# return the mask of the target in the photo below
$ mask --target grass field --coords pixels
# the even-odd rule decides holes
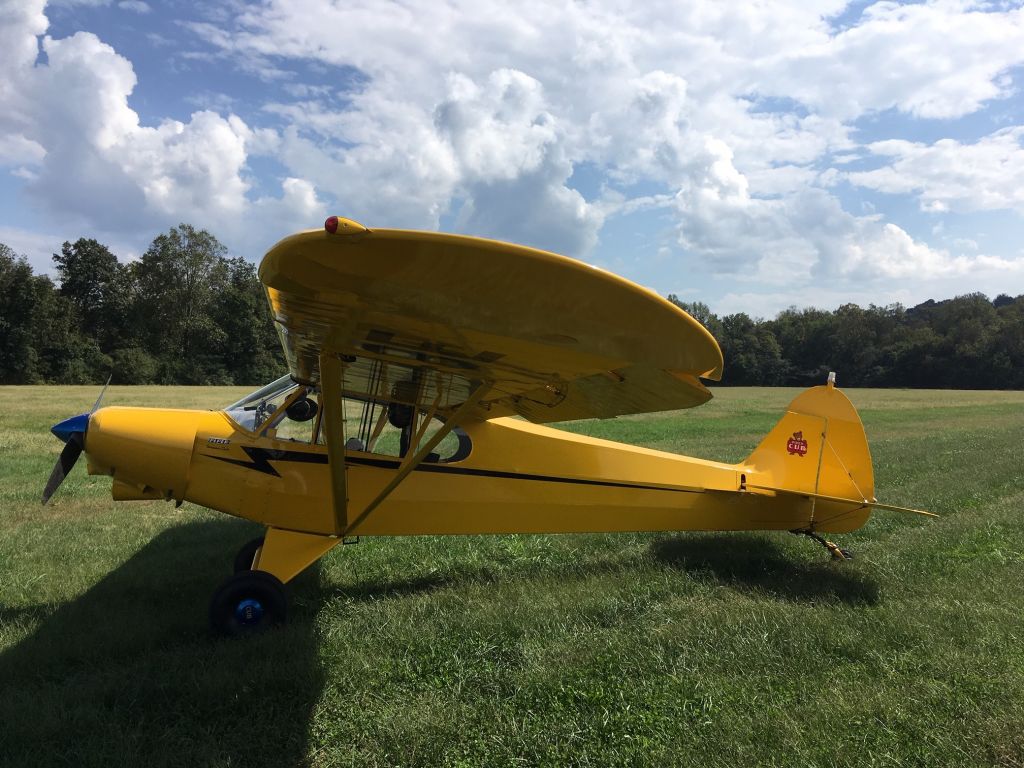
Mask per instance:
[[[863,530],[838,538],[858,559],[839,564],[806,538],[780,534],[652,534],[380,539],[338,548],[292,584],[292,622],[282,630],[251,639],[217,642],[206,634],[206,608],[211,591],[229,573],[235,550],[259,529],[198,508],[155,502],[112,503],[108,479],[86,477],[83,460],[48,507],[38,505],[40,493],[61,446],[47,431],[50,424],[91,407],[97,387],[0,388],[0,765],[374,766],[379,765],[1024,766],[1024,393],[851,390],[872,444],[880,500],[936,510],[939,520],[878,512]],[[573,424],[572,430],[732,462],[745,456],[778,418],[795,389],[719,389],[712,403],[690,412]],[[216,407],[245,393],[229,388],[110,388],[105,403]]]

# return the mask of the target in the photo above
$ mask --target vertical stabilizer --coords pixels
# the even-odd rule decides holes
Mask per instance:
[[[856,409],[830,378],[829,384],[807,389],[792,401],[783,417],[755,450],[741,465],[745,469],[747,486],[755,492],[759,489],[777,489],[795,493],[846,499],[857,502],[874,502],[874,480],[870,454],[864,429]],[[812,503],[810,523],[825,523],[845,517],[845,522],[857,527],[867,519],[869,510],[860,505],[838,505],[832,502]]]

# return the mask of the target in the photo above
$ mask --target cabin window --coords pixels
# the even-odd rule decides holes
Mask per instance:
[[[300,386],[293,381],[288,374],[278,379],[223,409],[231,419],[245,430],[257,432],[278,409],[290,395],[294,393]]]
[[[314,442],[319,423],[319,395],[316,389],[295,382],[286,375],[251,394],[224,409],[228,416],[242,428],[275,439],[309,443]]]
[[[417,352],[375,345],[367,356],[348,356],[342,378],[345,449],[388,457],[401,458],[417,450],[443,427],[441,414],[450,413],[468,397],[474,385],[463,373],[458,360],[439,357],[440,370],[425,363],[426,352]],[[245,430],[270,438],[323,445],[327,442],[323,422],[322,395],[317,387],[298,383],[286,375],[224,409],[227,415]],[[468,457],[472,448],[470,439],[464,431],[455,428],[433,447],[426,462],[458,462]]]
[[[398,402],[374,402],[347,397],[343,399],[344,406],[347,450],[365,452],[387,457],[400,458],[416,448],[410,444],[415,440],[416,431],[424,427],[425,414]],[[471,440],[462,429],[454,429],[442,439],[425,460],[429,462],[456,462],[467,458],[471,450]],[[431,439],[443,425],[440,419],[434,418],[427,424],[420,440],[420,444]],[[322,429],[317,440],[322,444],[327,441]]]
[[[262,434],[275,439],[307,443],[316,442],[316,435],[320,422],[320,398],[316,389],[303,387],[287,399],[284,405],[263,428]]]

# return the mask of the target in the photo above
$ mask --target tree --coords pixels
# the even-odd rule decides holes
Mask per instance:
[[[1015,300],[1014,298],[1006,294],[999,294],[992,302],[994,308],[999,309],[1005,306],[1013,304]]]
[[[94,339],[79,332],[72,303],[58,292],[48,277],[34,275],[26,259],[15,255],[8,246],[0,244],[0,381],[8,383],[88,383],[98,378],[99,372],[109,369],[109,360],[103,355]]]
[[[26,259],[0,243],[0,383],[101,383],[111,370],[119,383],[213,384],[218,383],[256,384],[276,377],[286,367],[255,266],[240,258],[227,258],[226,249],[211,233],[182,224],[155,238],[141,260],[122,266],[108,248],[92,238],[66,242],[53,258],[60,283],[57,288],[47,276],[34,275]],[[970,294],[943,301],[930,300],[913,307],[845,304],[834,311],[788,308],[771,320],[753,319],[743,312],[719,318],[705,302],[683,302],[674,294],[667,299],[691,315],[715,337],[724,352],[724,384],[807,386],[822,383],[828,370],[838,371],[841,384],[857,386],[1024,388],[1024,297],[1001,294],[991,302],[982,294]]]
[[[33,321],[37,300],[34,275],[30,266],[24,256],[19,256],[7,245],[0,243],[0,379],[5,383],[31,383],[37,381],[39,376],[37,356],[33,342]]]
[[[213,310],[213,320],[224,333],[220,353],[220,357],[236,384],[255,384],[276,378],[286,368],[281,349],[267,306],[265,294],[254,265],[241,258],[226,260],[226,280]]]
[[[835,318],[832,313],[813,308],[799,310],[793,306],[779,314],[775,320],[765,323],[779,344],[781,357],[787,362],[787,368],[784,383],[800,386],[808,386],[822,382],[829,371],[833,369],[833,354],[835,335]]]
[[[993,379],[993,386],[1000,388],[1024,389],[1024,295],[1017,298],[1000,306],[997,312],[997,328],[994,335],[994,353],[990,369]]]
[[[779,345],[771,331],[765,324],[752,320],[745,312],[726,316],[721,320],[722,332],[719,340],[725,362],[723,384],[740,385],[774,386],[784,382],[787,371],[787,365],[781,354]]]
[[[227,272],[223,257],[227,249],[209,232],[181,224],[155,239],[140,260],[132,265],[135,293],[133,301],[133,317],[141,331],[141,340],[146,351],[160,361],[158,379],[165,383],[187,383],[198,384],[231,383],[231,377],[217,358],[217,349],[223,343],[224,333],[213,320],[212,311],[226,282]]]
[[[718,316],[713,313],[708,305],[702,302],[686,302],[681,300],[674,294],[670,294],[666,299],[685,311],[702,325],[718,340],[722,333],[722,324]]]
[[[75,310],[70,300],[60,294],[47,276],[37,276],[33,279],[36,298],[33,320],[33,336],[37,357],[38,372],[41,379],[48,383],[89,384],[104,381],[111,369],[111,361],[102,351],[93,336],[80,330],[75,315]]]
[[[119,279],[122,268],[114,254],[104,245],[93,239],[80,238],[74,244],[64,241],[60,254],[54,254],[53,258],[60,284],[59,292],[73,306],[80,329],[85,333],[109,346],[112,342],[118,326],[117,313],[120,308],[117,294]]]

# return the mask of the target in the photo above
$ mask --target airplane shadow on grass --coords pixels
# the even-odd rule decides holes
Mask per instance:
[[[780,599],[797,602],[841,602],[849,604],[874,605],[879,601],[878,585],[866,575],[857,571],[853,563],[831,561],[823,550],[821,561],[809,562],[796,559],[767,536],[745,533],[718,533],[714,534],[684,534],[658,539],[652,543],[651,552],[656,561],[688,573],[695,580],[716,583],[745,591],[761,593]]]
[[[34,631],[0,655],[0,765],[151,766],[189,765],[290,766],[308,763],[313,712],[324,686],[314,619],[323,600],[338,593],[360,601],[439,590],[479,574],[427,575],[382,583],[358,583],[341,590],[321,584],[316,564],[291,584],[292,607],[289,624],[281,630],[250,638],[215,640],[207,632],[206,610],[212,590],[228,575],[235,551],[259,529],[238,520],[192,522],[164,531],[78,598],[57,607],[0,608],[2,623],[36,622]],[[650,548],[654,559],[691,577],[788,600],[874,604],[879,590],[867,577],[841,563],[797,561],[768,538],[749,534],[689,534],[655,539]],[[631,566],[620,563],[607,566],[614,571]]]
[[[810,562],[795,557],[768,534],[738,533],[683,533],[660,536],[651,542],[649,552],[654,561],[687,574],[692,580],[715,583],[739,590],[794,602],[840,602],[853,605],[875,605],[880,599],[879,588],[870,575],[858,570],[855,563],[833,561],[815,545],[809,547],[821,557]],[[557,563],[533,564],[524,563],[507,568],[492,569],[485,564],[455,564],[449,572],[412,575],[397,579],[369,578],[344,585],[319,584],[311,588],[310,599],[321,602],[340,597],[357,602],[424,594],[472,582],[489,583],[515,579],[546,578],[563,571]],[[606,574],[610,575],[643,568],[638,560],[613,558],[572,565],[572,576],[578,578]]]
[[[292,583],[291,622],[283,630],[256,637],[225,641],[212,638],[207,631],[206,613],[210,594],[229,573],[235,551],[259,529],[237,520],[191,522],[165,531],[79,597],[50,611],[46,608],[13,610],[0,607],[0,621],[38,621],[37,629],[0,656],[0,765],[150,766],[187,765],[291,766],[306,762],[312,713],[323,686],[315,629],[317,567]]]

